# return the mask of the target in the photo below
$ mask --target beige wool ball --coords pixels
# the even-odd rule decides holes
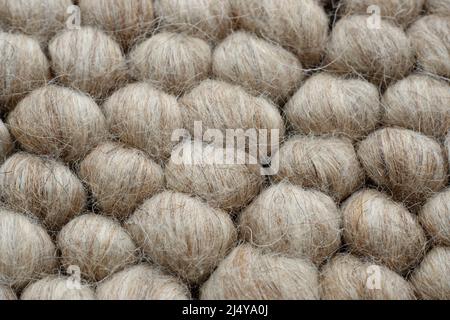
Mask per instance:
[[[295,55],[279,46],[257,37],[250,33],[239,31],[230,35],[220,44],[216,48],[213,55],[213,73],[219,80],[223,80],[243,87],[255,96],[259,95],[266,96],[276,102],[281,102],[286,100],[299,86],[304,76],[302,65]]]
[[[146,264],[139,265],[130,267],[111,276],[99,284],[96,291],[97,295],[100,300],[186,300],[190,299],[190,293],[187,287],[176,278],[166,274],[157,268]]]
[[[20,297],[21,300],[96,300],[95,293],[89,286],[81,283],[74,283],[74,280],[67,277],[57,276],[49,276],[31,284],[25,288]]]
[[[106,138],[107,132],[105,118],[97,104],[90,98],[82,94],[67,88],[50,85],[34,91],[20,102],[17,106],[8,116],[7,121],[12,134],[24,150],[33,153],[52,156],[68,162],[73,162],[81,159],[94,147]]]
[[[227,130],[243,130],[245,135],[247,130],[254,130],[258,141],[253,140],[249,143],[254,143],[261,147],[267,147],[268,151],[273,147],[279,145],[280,141],[283,137],[285,130],[283,120],[276,106],[269,101],[261,97],[253,97],[240,87],[222,81],[212,80],[206,80],[180,99],[180,103],[182,106],[182,111],[184,127],[189,129],[191,135],[195,136],[195,122],[201,122],[203,130],[214,129],[220,129],[225,138]],[[275,139],[272,135],[272,130],[277,130],[279,139]],[[262,142],[265,137],[267,141]]]
[[[125,83],[128,77],[126,60],[118,43],[102,31],[91,27],[83,27],[79,29],[67,30],[54,37],[49,44],[49,52],[52,68],[58,81],[64,85],[78,89],[96,98],[103,98],[114,89]]]
[[[419,220],[433,242],[439,244],[450,246],[450,189],[446,189],[445,191],[436,194],[426,202],[419,212]]]
[[[236,230],[231,219],[227,213],[211,208],[199,200],[184,194],[167,191],[157,195],[145,202],[131,217],[124,225],[147,257],[156,264],[166,268],[191,284],[197,284],[204,281],[225,256],[236,241]]]
[[[20,212],[26,212],[37,217],[51,230],[55,230],[61,227],[82,211],[86,203],[86,195],[81,181],[71,172],[69,168],[57,161],[51,159],[20,152],[13,155],[0,167],[0,194],[4,202],[12,208]]]
[[[80,0],[78,4],[81,12],[81,17],[83,24],[102,28],[108,34],[114,37],[125,50],[129,49],[136,41],[152,31],[154,23],[154,10],[152,0],[94,0]]]
[[[435,14],[445,16],[450,16],[450,1],[448,0],[427,0],[425,4],[425,7],[430,14]]]
[[[341,74],[356,74],[364,77],[376,84],[387,85],[393,80],[401,79],[408,74],[414,63],[414,56],[412,46],[410,41],[402,29],[385,20],[380,20],[380,28],[372,27],[369,21],[370,17],[362,15],[354,15],[343,18],[336,23],[331,34],[327,47],[327,57],[326,62],[331,70]]]
[[[14,147],[13,140],[12,142],[11,136],[8,129],[5,125],[1,119],[0,121],[0,163],[2,163],[7,157],[10,154]]]
[[[341,247],[341,232],[342,216],[336,205],[332,199],[319,191],[305,189],[286,183],[281,183],[272,186],[261,193],[242,213],[239,220],[239,228],[242,238],[258,247],[295,257],[306,257],[319,265]]]
[[[414,290],[410,283],[408,282],[398,274],[384,266],[367,261],[362,260],[350,254],[339,254],[322,268],[320,276],[321,294],[321,298],[325,300],[416,300]]]
[[[208,43],[200,39],[183,34],[163,32],[153,36],[149,39],[140,44],[133,49],[129,56],[131,73],[134,78],[140,81],[145,81],[160,89],[176,95],[180,95],[188,91],[202,81],[210,76],[212,61],[212,53],[211,48]]]
[[[318,272],[315,266],[307,260],[290,258],[280,255],[270,254],[266,254],[257,249],[253,248],[249,245],[241,245],[234,249],[220,264],[216,270],[205,284],[201,288],[199,297],[203,300],[315,300],[319,299],[319,289]]]
[[[344,0],[340,2],[340,9],[339,11],[344,17],[352,14],[371,14],[375,13],[380,15],[384,19],[398,24],[404,26],[406,26],[413,22],[421,13],[425,0],[352,0]],[[377,6],[379,11],[371,11],[372,6]]]
[[[450,87],[446,82],[435,79],[426,75],[412,75],[400,81],[389,87],[384,94],[382,102],[384,108],[383,121],[386,125],[391,125],[404,127],[416,131],[424,133],[426,135],[440,137],[445,136],[450,129]]]
[[[175,97],[156,89],[149,84],[141,82],[127,85],[127,86],[118,90],[103,104],[102,109],[106,117],[107,124],[111,133],[120,141],[126,144],[144,151],[154,159],[159,161],[163,161],[170,157],[171,152],[177,142],[172,141],[172,135],[175,130],[183,127],[183,122],[181,109]]]
[[[425,235],[416,218],[400,204],[393,201],[387,196],[377,191],[366,189],[356,193],[345,202],[342,207],[343,217],[343,235],[345,243],[349,246],[351,252],[361,255],[369,257],[384,264],[393,270],[399,272],[403,272],[417,263],[421,257],[425,249],[426,241]]]
[[[50,78],[50,65],[38,42],[33,38],[20,34],[11,34],[0,31],[0,77],[2,80],[0,86],[0,112],[8,111],[12,109],[18,101],[31,91],[41,86],[45,85]]]
[[[427,254],[419,266],[414,271],[411,277],[411,281],[414,286],[419,297],[426,300],[450,300],[450,247],[435,247]]]
[[[0,0],[0,20],[2,20],[10,31],[23,33],[37,38],[40,42],[45,43],[59,31],[65,28],[68,16],[67,10],[73,4],[71,0]]]
[[[5,209],[0,209],[0,285],[5,285],[10,286],[16,289],[22,289],[28,282],[45,274],[51,273],[56,266],[56,249],[50,237],[44,229],[33,220],[21,214]]]
[[[411,25],[407,32],[415,50],[419,66],[425,71],[445,77],[450,78],[450,16],[448,15],[441,16],[435,15],[429,15],[421,18]]]
[[[99,215],[89,214],[85,214],[70,221],[60,232],[57,237],[57,243],[61,252],[62,264],[66,269],[72,265],[79,267],[83,276],[90,280],[99,281],[130,264],[137,262],[136,253],[137,249],[130,236],[121,226],[118,222]]]
[[[350,140],[345,138],[331,137],[295,136],[283,144],[278,152],[273,156],[272,161],[279,164],[279,169],[277,173],[273,178],[274,181],[287,181],[305,188],[312,188],[317,189],[333,197],[336,201],[340,201],[348,196],[360,187],[364,182],[364,173],[359,163],[353,146]]]
[[[258,194],[262,187],[264,179],[261,173],[259,165],[244,161],[246,155],[243,151],[230,148],[224,148],[210,144],[208,145],[198,141],[191,141],[189,140],[182,143],[174,149],[172,156],[166,165],[165,170],[165,174],[168,188],[178,192],[186,193],[198,196],[207,201],[211,206],[231,211],[237,211],[246,205]]]
[[[357,139],[374,130],[381,116],[381,109],[379,93],[376,86],[362,79],[349,79],[341,78],[329,73],[319,73],[306,80],[303,85],[284,107],[287,120],[292,126],[295,131],[304,134],[313,134],[317,135],[332,134],[343,135],[353,139]]]
[[[0,285],[0,301],[4,301],[17,300],[17,297],[13,290],[10,287],[6,286]]]
[[[80,178],[86,183],[93,195],[96,207],[104,214],[120,219],[125,219],[146,199],[150,197],[163,188],[164,184],[164,174],[162,168],[145,155],[143,152],[132,148],[128,148],[116,143],[109,142],[99,146],[95,149],[80,163],[79,174]]]
[[[448,167],[445,155],[439,143],[431,138],[416,132],[405,129],[393,128],[384,128],[373,133],[360,143],[358,150],[358,156],[368,176],[378,185],[388,190],[395,200],[404,202],[408,206],[414,207],[426,200],[429,196],[445,187],[447,180]]]
[[[323,8],[313,0],[280,0],[276,1],[270,0],[230,0],[232,4],[234,14],[236,15],[239,27],[276,42],[287,49],[297,54],[304,65],[309,66],[313,66],[320,63],[324,54],[326,43],[328,38],[329,20]]]
[[[160,29],[175,32],[179,32],[184,33],[201,38],[205,40],[216,41],[221,39],[231,32],[233,23],[231,5],[229,0],[155,0],[155,10],[158,20]]]

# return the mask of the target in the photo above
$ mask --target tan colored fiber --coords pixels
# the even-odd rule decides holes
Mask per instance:
[[[427,0],[425,6],[425,7],[431,15],[432,14],[436,14],[444,16],[450,16],[450,1],[446,0]]]
[[[130,267],[111,276],[99,284],[96,291],[97,295],[100,300],[188,300],[190,297],[190,293],[187,287],[176,278],[164,273],[157,268],[146,264],[139,265]]]
[[[6,286],[0,285],[0,301],[6,301],[13,300],[17,300],[17,297],[13,290],[10,287]]]
[[[419,215],[419,220],[433,242],[441,245],[450,246],[450,189],[447,189],[440,193],[436,194],[431,198],[427,202],[421,209]]]
[[[221,262],[219,266],[209,279],[201,288],[200,299],[205,300],[310,300],[319,299],[319,289],[318,272],[315,266],[309,260],[289,258],[280,255],[268,254],[263,254],[260,250],[253,248],[249,245],[241,245],[236,248]]]
[[[20,299],[23,300],[94,300],[96,299],[94,291],[88,286],[84,284],[74,282],[73,280],[67,277],[55,276],[49,276],[27,286],[21,295]]]
[[[12,142],[11,136],[8,129],[5,125],[1,119],[0,121],[0,163],[2,163],[7,157],[11,152],[14,147],[13,140]]]
[[[192,284],[197,284],[205,280],[233,246],[236,239],[236,230],[230,217],[225,212],[211,208],[199,200],[180,193],[164,192],[146,201],[131,217],[126,223],[126,227],[146,256],[157,264],[167,268]]]

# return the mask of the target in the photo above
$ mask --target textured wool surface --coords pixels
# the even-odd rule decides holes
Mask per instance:
[[[88,286],[83,284],[76,288],[74,284],[70,285],[70,278],[57,276],[48,276],[31,284],[25,288],[21,295],[21,300],[94,300],[96,299],[94,291]]]
[[[430,199],[427,202],[421,209],[419,215],[419,219],[422,225],[430,237],[433,243],[448,246],[450,246],[450,189],[446,189],[446,190],[436,194]]]

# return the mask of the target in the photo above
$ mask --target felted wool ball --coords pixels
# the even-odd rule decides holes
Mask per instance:
[[[287,119],[295,131],[304,134],[313,134],[317,135],[332,134],[337,134],[346,136],[353,139],[357,139],[374,130],[381,116],[381,110],[380,99],[378,90],[373,84],[361,79],[350,79],[340,78],[328,73],[319,73],[306,80],[304,84],[290,100],[284,108]]]
[[[10,287],[6,286],[0,285],[0,301],[6,301],[13,300],[17,300],[16,294],[14,292]]]
[[[71,172],[69,168],[54,160],[21,152],[13,155],[0,167],[0,194],[4,202],[12,208],[20,212],[26,212],[39,218],[49,229],[54,230],[61,227],[82,211],[86,203],[86,195],[81,181]]]
[[[448,15],[441,16],[435,15],[428,15],[430,16],[425,16],[416,21],[407,31],[415,50],[419,66],[425,71],[445,77],[450,78],[450,16]]]
[[[427,8],[428,13],[432,14],[436,14],[444,16],[449,16],[450,14],[450,1],[446,0],[427,0],[425,4],[426,10]]]
[[[236,241],[236,230],[231,219],[227,213],[211,208],[199,200],[184,194],[167,191],[157,195],[145,202],[130,218],[125,225],[135,241],[149,259],[155,263],[171,271],[190,283],[197,284],[204,281],[225,256]]]
[[[76,283],[71,279],[67,277],[53,276],[48,276],[27,286],[21,295],[20,299],[23,300],[96,300],[95,293],[88,285],[80,283]]]
[[[267,146],[268,152],[273,147],[278,146],[284,134],[285,130],[283,120],[276,106],[267,100],[261,97],[254,97],[249,94],[239,86],[229,84],[225,82],[213,80],[206,80],[180,99],[180,103],[182,106],[182,111],[184,127],[189,129],[191,135],[195,136],[195,122],[200,121],[204,130],[213,129],[220,129],[225,138],[228,130],[242,130],[244,134],[249,130],[254,130],[258,141],[254,141],[252,136],[250,143],[260,142],[262,135],[267,141],[261,143]],[[279,140],[272,137],[272,130],[278,130]]]
[[[367,189],[356,193],[344,203],[342,209],[343,215],[344,241],[349,247],[351,252],[364,256],[370,257],[379,262],[398,272],[403,272],[415,265],[421,257],[425,249],[426,241],[425,235],[416,218],[400,204],[394,202],[384,194],[374,190]]]
[[[87,93],[95,98],[100,98],[104,97],[115,88],[124,84],[128,77],[126,61],[121,49],[118,43],[102,31],[91,27],[81,27],[83,28],[72,30],[67,30],[59,34],[53,38],[49,45],[49,52],[52,68],[58,81],[63,84],[80,90]]]
[[[11,136],[8,129],[5,125],[1,119],[0,121],[0,163],[2,163],[7,157],[10,153],[14,147],[13,140],[12,142]]]
[[[379,14],[381,18],[404,26],[408,25],[416,19],[421,13],[425,0],[353,0],[343,0],[340,4],[340,9],[339,11],[344,17],[353,14],[371,14],[372,12],[368,10],[373,6],[377,6],[380,11],[375,14]]]
[[[358,155],[367,174],[376,184],[387,189],[392,195],[395,200],[404,202],[408,206],[414,207],[424,201],[433,193],[441,190],[446,185],[448,169],[446,158],[442,149],[438,142],[417,132],[396,128],[384,128],[369,135],[367,139],[360,143],[358,150]]]
[[[165,274],[157,268],[146,264],[139,265],[130,267],[111,276],[99,284],[96,291],[97,295],[100,300],[188,300],[190,297],[190,293],[187,287],[176,278]]]
[[[324,53],[326,44],[328,38],[329,20],[323,8],[315,0],[305,0],[301,1],[293,0],[231,0],[234,13],[236,16],[239,27],[259,35],[264,38],[270,39],[278,43],[282,46],[298,55],[302,63],[307,66],[312,66],[320,63]]]
[[[342,216],[333,200],[321,192],[313,190],[305,190],[299,187],[286,183],[282,183],[272,186],[261,193],[256,200],[243,211],[239,220],[239,229],[243,238],[256,246],[295,257],[307,257],[319,265],[327,258],[340,248],[341,242],[341,230]]]
[[[99,146],[95,149],[80,163],[79,174],[81,178],[87,185],[91,191],[95,201],[95,206],[104,214],[112,216],[119,219],[123,219],[129,216],[143,201],[162,189],[164,184],[164,174],[162,168],[145,155],[143,152],[136,149],[128,148],[116,143],[109,142]]]
[[[50,155],[68,162],[73,162],[81,159],[94,147],[106,138],[107,132],[105,118],[97,104],[90,98],[82,94],[67,88],[50,85],[34,91],[20,102],[17,106],[9,115],[7,121],[12,134],[25,151],[45,155]]]
[[[132,46],[136,41],[142,38],[152,30],[154,22],[154,10],[152,0],[98,0],[94,1],[90,0],[79,0],[79,5],[81,12],[81,16],[83,24],[102,28],[108,34],[114,37],[122,47],[126,50]]]
[[[47,41],[66,26],[66,22],[68,17],[67,12],[68,8],[73,4],[71,0],[0,0],[0,19],[5,23],[6,27],[9,31],[18,32],[33,36],[43,43]]]
[[[432,136],[440,137],[445,136],[450,129],[450,87],[446,82],[435,79],[425,75],[411,75],[389,87],[384,94],[382,102],[384,107],[383,122],[388,125],[400,126]]]
[[[149,84],[141,82],[142,83],[134,83],[118,90],[103,104],[102,109],[105,115],[110,132],[120,141],[126,144],[144,151],[150,155],[153,159],[161,161],[165,160],[170,157],[171,151],[177,142],[172,141],[172,135],[175,130],[183,127],[182,114],[181,109],[175,97],[154,88]]]
[[[411,43],[405,33],[402,29],[385,20],[381,20],[379,28],[371,27],[368,21],[369,17],[361,15],[352,15],[354,16],[345,17],[338,21],[334,27],[327,48],[327,57],[326,62],[331,70],[341,74],[355,74],[360,75],[368,79],[372,82],[383,85],[389,84],[393,80],[400,79],[408,74],[414,63],[414,56]]]
[[[158,20],[160,29],[175,32],[187,33],[187,34],[201,38],[205,40],[216,41],[225,37],[232,29],[232,16],[231,3],[227,0],[155,0],[155,10]]]
[[[203,300],[315,300],[319,299],[319,289],[318,272],[315,266],[309,260],[290,258],[281,255],[267,254],[248,245],[241,245],[234,249],[221,263],[209,279],[201,288],[200,298]]]
[[[17,289],[21,289],[30,281],[44,274],[52,272],[56,265],[56,249],[50,237],[44,229],[34,221],[27,217],[18,213],[4,209],[0,209],[0,285],[6,285]]]
[[[450,189],[447,189],[440,193],[436,194],[426,202],[419,212],[419,220],[433,242],[439,244],[450,246]]]
[[[360,187],[364,181],[364,173],[359,163],[353,146],[350,140],[345,138],[329,137],[295,136],[283,144],[280,149],[272,158],[272,163],[276,162],[280,165],[277,173],[273,178],[274,181],[287,181],[305,188],[312,188],[317,189],[333,197],[336,201],[340,201],[348,196]]]
[[[149,39],[135,47],[130,54],[130,67],[132,76],[139,81],[145,81],[160,89],[176,95],[179,95],[190,90],[199,83],[210,76],[212,60],[212,52],[210,46],[203,40],[182,34],[163,32],[153,36]]]
[[[411,277],[411,281],[415,287],[418,295],[421,299],[430,300],[450,300],[450,247],[435,247],[427,254],[422,262],[414,271]]]
[[[206,145],[198,141],[193,141],[187,140],[175,148],[171,158],[166,165],[165,174],[168,188],[176,191],[195,195],[200,197],[207,201],[211,206],[231,211],[238,210],[248,204],[260,191],[264,181],[259,165],[245,162],[245,153],[240,150],[236,150],[229,148],[224,148],[210,144]],[[236,151],[236,157],[233,156]]]
[[[0,31],[0,77],[2,80],[0,86],[0,111],[8,111],[14,107],[17,102],[29,92],[41,86],[45,85],[50,78],[50,68],[49,63],[38,42],[34,39],[25,35],[5,33]]]
[[[87,214],[76,218],[69,222],[59,233],[57,239],[57,243],[61,253],[62,261],[63,265],[66,269],[72,265],[78,266],[81,271],[81,275],[90,280],[99,281],[111,274],[122,269],[129,264],[136,262],[136,253],[137,249],[131,238],[125,230],[115,221],[99,215]]]
[[[360,259],[350,254],[340,254],[331,260],[328,264],[323,267],[320,277],[321,291],[321,298],[325,300],[414,300],[416,299],[412,285],[398,274],[384,266],[366,261]]]
[[[243,87],[251,93],[257,96],[260,95],[266,96],[276,102],[280,102],[286,100],[299,86],[304,76],[301,64],[295,55],[279,46],[257,37],[250,33],[239,31],[230,35],[216,47],[213,56],[213,73],[219,80],[223,80]]]

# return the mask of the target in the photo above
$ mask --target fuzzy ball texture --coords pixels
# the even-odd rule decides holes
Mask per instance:
[[[272,178],[276,181],[288,181],[306,188],[315,188],[329,195],[339,202],[358,189],[364,183],[364,176],[363,171],[359,163],[353,146],[350,140],[345,138],[329,137],[295,136],[286,142],[274,156],[272,160],[279,163],[279,172]]]
[[[135,47],[129,56],[131,73],[134,78],[140,81],[145,81],[160,89],[176,95],[180,95],[190,90],[200,82],[210,76],[212,61],[212,53],[210,45],[201,39],[182,34],[163,32],[157,34]]]
[[[95,203],[94,205],[104,214],[120,219],[124,219],[131,215],[134,211],[145,199],[149,198],[163,188],[164,182],[164,174],[162,168],[145,155],[142,151],[135,149],[125,147],[119,144],[109,142],[99,146],[95,149],[80,163],[79,174],[81,179],[85,182],[92,193]]]
[[[260,196],[243,211],[239,220],[239,229],[243,238],[255,246],[295,257],[304,257],[309,258],[318,265],[337,251],[341,245],[341,231],[342,217],[341,213],[332,199],[319,191],[311,190],[305,190],[299,187],[285,183],[281,183],[273,186],[262,192]]]
[[[450,78],[450,15],[439,16],[437,15],[428,15],[430,16],[425,16],[416,21],[408,30],[408,35],[414,47],[419,66],[427,72],[433,73],[445,77]]]
[[[108,218],[99,215],[89,214],[85,214],[70,221],[60,232],[57,237],[57,245],[61,252],[62,264],[66,269],[72,265],[80,267],[82,276],[90,280],[99,281],[130,264],[133,264],[137,259],[136,254],[137,248],[128,233],[122,228],[120,224]]]
[[[68,222],[76,215],[81,213],[86,203],[86,196],[84,188],[81,182],[70,169],[58,161],[25,153],[15,153],[0,167],[0,194],[5,204],[20,212],[26,212],[37,217],[51,230],[56,230]]]
[[[233,23],[231,5],[229,1],[217,0],[155,0],[155,10],[159,25],[159,29],[174,32],[184,33],[210,41],[217,41],[223,38],[231,32]]]
[[[20,299],[23,300],[96,300],[95,292],[87,285],[79,283],[79,284],[73,282],[73,280],[67,277],[57,276],[48,276],[27,286],[21,295]]]
[[[13,290],[10,287],[6,286],[0,285],[0,301],[8,301],[17,300],[17,297]]]
[[[107,137],[107,133],[105,117],[95,102],[87,96],[67,88],[51,85],[36,90],[22,100],[8,116],[7,121],[11,132],[24,150],[37,154],[50,155],[68,162],[73,162],[81,159],[94,147]]]
[[[302,63],[307,66],[313,66],[319,64],[324,54],[326,43],[328,39],[329,21],[328,17],[322,7],[312,0],[305,0],[301,1],[293,0],[230,0],[239,27],[257,34],[264,38],[269,39],[279,44],[298,55]]]
[[[115,88],[125,83],[128,77],[126,60],[118,43],[112,38],[99,29],[88,27],[81,27],[83,28],[72,30],[65,30],[52,39],[48,47],[52,68],[57,80],[63,84],[85,92],[96,98],[103,98]]]
[[[401,79],[408,74],[414,63],[414,56],[411,43],[403,30],[389,22],[384,20],[380,20],[380,28],[374,28],[368,22],[368,16],[354,15],[353,16],[345,17],[338,21],[333,28],[327,47],[327,57],[326,61],[330,69],[341,74],[348,74],[353,73],[364,77],[377,84],[385,85],[390,83],[393,80]]]
[[[388,88],[384,94],[382,102],[384,108],[383,121],[386,125],[390,125],[399,126],[423,133],[430,136],[440,137],[445,136],[450,129],[450,87],[448,83],[425,75],[418,74],[404,78]]]
[[[362,260],[350,254],[340,254],[335,257],[327,264],[322,268],[320,276],[321,294],[321,298],[325,300],[414,300],[416,299],[412,285],[398,274],[384,266],[367,261]]]
[[[396,201],[401,201],[412,207],[419,205],[435,192],[439,191],[444,188],[447,182],[448,167],[446,158],[440,144],[436,141],[419,133],[405,129],[391,128],[384,128],[373,133],[359,145],[358,155],[367,174],[376,184],[387,189]]]
[[[154,15],[153,0],[100,0],[79,0],[79,5],[81,12],[82,24],[101,28],[109,35],[113,36],[121,46],[125,50],[129,49],[135,43],[152,31],[155,19]]]
[[[377,88],[372,84],[362,79],[349,79],[341,78],[329,73],[320,73],[313,76],[307,80],[289,101],[284,108],[287,119],[295,131],[304,134],[310,134],[321,135],[332,134],[343,135],[353,139],[357,139],[374,130],[381,116],[381,109],[379,93]]]
[[[349,247],[350,251],[364,256],[371,257],[392,269],[398,272],[402,272],[406,271],[417,263],[424,253],[426,242],[425,235],[416,218],[400,204],[394,202],[387,196],[377,191],[368,189],[357,192],[344,203],[342,208],[343,216],[343,235],[344,241]]]
[[[440,245],[450,246],[450,189],[446,189],[445,191],[436,194],[431,198],[425,204],[421,209],[419,215],[419,220],[433,242]]]
[[[295,55],[279,46],[257,37],[250,33],[239,31],[230,35],[216,47],[213,56],[213,73],[217,78],[243,87],[251,93],[255,95],[261,95],[266,96],[276,102],[281,102],[285,100],[299,87],[304,76],[301,63]]]
[[[211,206],[231,211],[238,210],[248,204],[260,191],[264,182],[264,178],[261,173],[259,165],[246,162],[246,154],[241,150],[236,150],[233,148],[224,148],[210,144],[206,145],[201,142],[188,140],[175,148],[171,158],[167,164],[165,170],[165,174],[168,188],[178,192],[182,192],[195,195],[200,197],[207,201]]]
[[[209,279],[201,288],[200,299],[205,300],[310,300],[319,299],[319,289],[318,272],[315,266],[307,260],[290,258],[279,255],[269,254],[265,254],[249,245],[241,245],[236,248],[221,262],[219,266]]]
[[[425,7],[430,14],[435,14],[445,16],[450,16],[450,1],[446,0],[427,0],[425,6]]]
[[[211,208],[199,200],[184,194],[167,191],[157,195],[145,202],[131,217],[125,224],[127,229],[148,258],[178,275],[189,283],[196,284],[204,281],[225,256],[234,244],[236,239],[236,230],[230,217],[225,212]]]
[[[38,42],[34,39],[25,35],[5,33],[0,31],[0,77],[2,80],[0,83],[0,112],[8,111],[14,107],[18,101],[31,91],[46,84],[50,77],[50,66],[48,61]]]
[[[99,284],[96,291],[97,297],[101,300],[188,300],[190,297],[190,293],[187,287],[176,278],[167,274],[155,267],[144,264],[130,267],[111,276]]]
[[[14,147],[14,145],[10,134],[8,129],[5,125],[1,119],[0,121],[0,163],[2,163],[12,151]]]
[[[43,274],[52,273],[56,267],[56,249],[50,237],[44,229],[32,219],[18,213],[2,208],[0,212],[0,285],[6,285],[20,290],[35,278],[39,279]]]

